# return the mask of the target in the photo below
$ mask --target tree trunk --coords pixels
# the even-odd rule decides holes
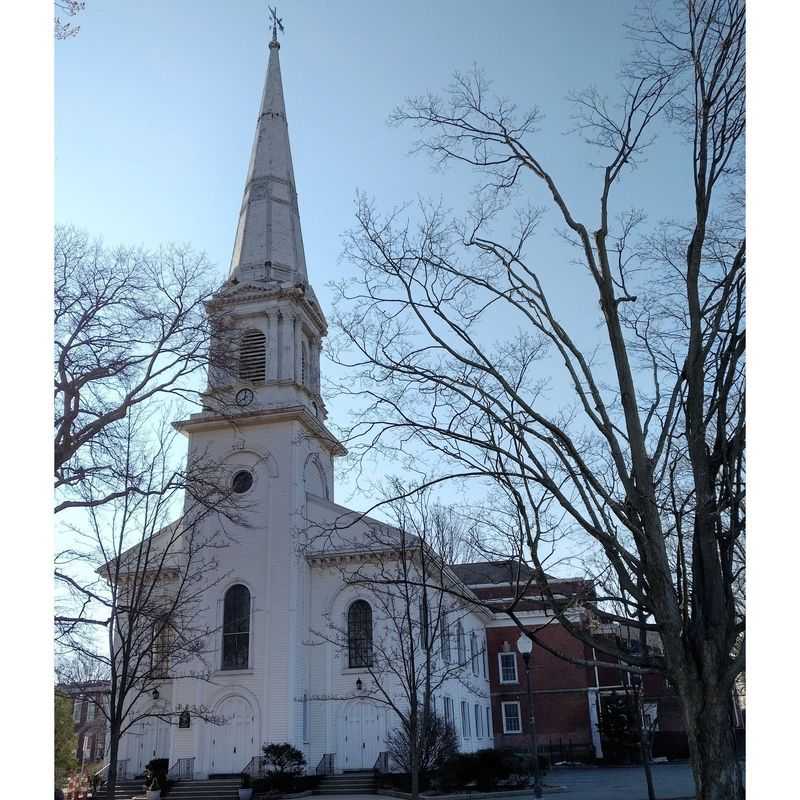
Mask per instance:
[[[419,791],[419,722],[416,705],[415,703],[411,710],[409,722],[410,762],[411,796],[414,800],[418,799]]]
[[[105,796],[107,798],[114,798],[115,794],[117,779],[117,766],[119,743],[119,734],[112,725],[110,732],[109,755],[109,764]]]
[[[726,692],[722,697],[717,692],[698,699],[686,700],[687,716],[687,729],[690,757],[697,789],[696,800],[743,800],[745,793],[740,770],[736,755],[735,735],[730,710],[731,700]]]

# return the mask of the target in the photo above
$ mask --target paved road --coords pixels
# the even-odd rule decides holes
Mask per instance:
[[[546,790],[544,797],[554,800],[647,800],[647,789],[642,767],[591,768],[554,768],[544,778]],[[693,797],[694,786],[689,764],[661,764],[652,766],[657,800],[689,799]],[[386,800],[386,796],[370,795],[339,795],[334,800]]]
[[[647,800],[647,791],[644,773],[640,766],[632,767],[618,767],[554,768],[544,776],[545,796],[548,800]],[[652,767],[657,800],[691,800],[694,796],[694,783],[688,762],[687,763],[657,764]],[[387,800],[387,795],[361,794],[357,795],[337,795],[331,800]],[[514,800],[528,800],[523,796]],[[533,800],[532,790],[529,799]]]
[[[566,789],[551,796],[560,800],[647,800],[647,789],[644,773],[641,767],[628,767],[606,768],[555,768],[545,776],[544,783],[548,786],[560,786]],[[694,784],[689,764],[659,764],[652,767],[656,797],[660,800],[670,800],[674,798],[693,798]]]

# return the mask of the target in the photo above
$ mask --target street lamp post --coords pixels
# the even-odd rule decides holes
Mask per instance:
[[[536,736],[535,716],[530,675],[530,664],[533,647],[533,643],[530,637],[523,632],[518,639],[517,648],[523,658],[525,665],[529,714],[529,732],[531,759],[533,763],[534,781],[534,798],[542,798],[542,791],[540,769]],[[530,778],[530,766],[529,768],[529,780]]]

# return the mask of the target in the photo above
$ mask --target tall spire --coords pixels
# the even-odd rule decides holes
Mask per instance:
[[[273,14],[273,36],[270,42],[267,73],[238,224],[229,278],[253,283],[282,282],[307,282],[307,275],[285,108],[279,57],[278,29],[283,30],[280,20]]]

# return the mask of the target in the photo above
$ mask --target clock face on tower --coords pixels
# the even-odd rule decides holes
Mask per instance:
[[[252,391],[248,388],[243,388],[237,392],[235,398],[236,404],[240,407],[244,407],[250,404],[254,400],[254,395]]]

